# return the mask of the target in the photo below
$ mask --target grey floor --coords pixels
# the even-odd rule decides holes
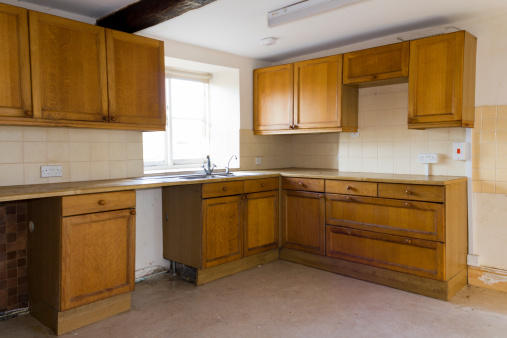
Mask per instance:
[[[507,337],[507,294],[474,287],[466,287],[449,302],[445,302],[283,261],[277,261],[198,287],[164,274],[137,284],[133,297],[133,310],[71,332],[63,336],[97,337]],[[27,315],[0,322],[0,337],[28,337],[51,336],[51,332],[31,316]]]

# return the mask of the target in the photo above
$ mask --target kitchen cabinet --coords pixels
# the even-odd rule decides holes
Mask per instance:
[[[123,311],[130,309],[130,291],[134,291],[135,265],[135,191],[116,192],[38,199],[28,202],[28,218],[31,224],[28,243],[30,313],[36,318],[59,334],[64,333]]]
[[[377,47],[353,52],[345,53],[343,57],[343,84],[352,85],[356,85],[362,87],[366,87],[407,82],[408,80],[409,58],[409,52],[410,46],[408,41],[404,42]]]
[[[293,64],[266,68],[254,70],[254,134],[277,134],[323,132],[357,131],[357,106],[358,92],[357,88],[342,86],[342,54],[333,56],[298,62]]]
[[[156,40],[112,30],[106,28],[107,64],[109,103],[109,121],[113,123],[124,123],[129,124],[159,126],[163,131],[166,121],[165,89],[164,42]]]
[[[278,248],[278,233],[279,229],[278,212],[278,178],[230,181],[167,187],[162,189],[163,227],[163,252],[164,258],[195,268],[197,272],[197,285],[264,263],[268,260],[278,259],[278,253],[272,250]]]
[[[283,247],[317,254],[321,255],[325,255],[325,213],[324,184],[324,180],[319,179],[282,178],[283,195],[282,200],[283,214],[282,221],[283,227],[282,232],[283,236],[282,243]]]
[[[465,127],[472,128],[474,124],[475,93],[476,53],[477,39],[466,31],[451,33],[410,41],[409,99],[408,127],[418,129],[441,127]]]
[[[27,10],[9,5],[0,4],[0,30],[3,34],[0,35],[0,117],[19,117],[17,118],[30,117],[32,113],[30,70]]]

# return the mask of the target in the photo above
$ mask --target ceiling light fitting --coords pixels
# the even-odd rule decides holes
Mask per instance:
[[[264,46],[268,46],[276,44],[277,40],[277,38],[272,37],[268,37],[260,40],[260,44]]]
[[[311,16],[358,3],[367,0],[305,0],[282,8],[274,11],[268,12],[267,16],[268,18],[268,26],[273,27],[290,22]]]

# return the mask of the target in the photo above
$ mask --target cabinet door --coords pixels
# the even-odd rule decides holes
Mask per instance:
[[[283,190],[283,246],[289,248],[318,254],[325,255],[325,200],[323,194],[298,191]]]
[[[341,93],[342,71],[342,55],[336,55],[328,57],[299,62],[295,63],[294,68],[295,79],[294,84],[295,89],[294,108],[294,120],[295,128],[299,129],[312,128],[329,128],[341,126]]]
[[[203,226],[202,239],[203,267],[206,268],[214,266],[241,258],[243,253],[242,206],[241,195],[228,197],[212,198],[203,200]]]
[[[109,116],[110,122],[160,126],[160,130],[165,130],[166,116],[164,53],[163,42],[143,37],[107,29],[106,31],[107,49],[109,104]]]
[[[270,250],[278,247],[279,228],[278,197],[278,191],[267,191],[269,192],[253,193],[247,195],[244,204],[245,209],[244,214],[245,233],[244,240],[244,256],[247,256]]]
[[[435,127],[462,126],[462,120],[472,120],[464,123],[473,123],[473,108],[475,96],[475,47],[476,39],[463,31],[411,41],[410,48],[409,95],[409,112],[408,123],[416,125],[426,123],[427,125],[433,123]]]
[[[283,130],[288,130],[293,124],[293,97],[294,67],[292,63],[284,65],[264,68],[254,70],[254,131]]]
[[[62,225],[61,306],[61,310],[69,309],[130,291],[134,289],[135,229],[135,210],[123,210],[68,217],[64,217]]]
[[[409,41],[357,51],[344,54],[343,69],[343,84],[358,84],[375,85],[382,81],[394,79],[399,79],[399,81],[392,81],[388,83],[406,82],[408,76],[409,62]]]
[[[28,32],[27,10],[9,5],[0,4],[0,109],[0,116],[11,117],[28,117],[32,116],[31,90]]]
[[[107,121],[108,113],[107,83],[105,41],[105,32],[103,28],[50,15],[29,11],[30,25],[30,49],[32,74],[34,117],[54,120]]]

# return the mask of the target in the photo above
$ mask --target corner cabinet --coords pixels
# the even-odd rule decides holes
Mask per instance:
[[[477,39],[466,31],[452,33],[410,41],[409,97],[409,104],[408,127],[415,129],[442,127],[463,127],[474,128],[475,93],[476,55]]]
[[[28,202],[28,219],[30,223],[30,231],[28,235],[29,283],[30,313],[36,318],[59,334],[61,334],[130,309],[130,291],[134,291],[135,267],[135,191],[116,192],[38,199]]]
[[[358,89],[342,85],[342,54],[285,65],[265,68],[254,70],[254,134],[289,134],[322,132],[357,131],[357,105]]]
[[[32,113],[29,49],[28,26],[28,18],[27,10],[9,5],[0,4],[0,41],[0,118],[11,118],[15,117],[20,118],[32,116]]]

